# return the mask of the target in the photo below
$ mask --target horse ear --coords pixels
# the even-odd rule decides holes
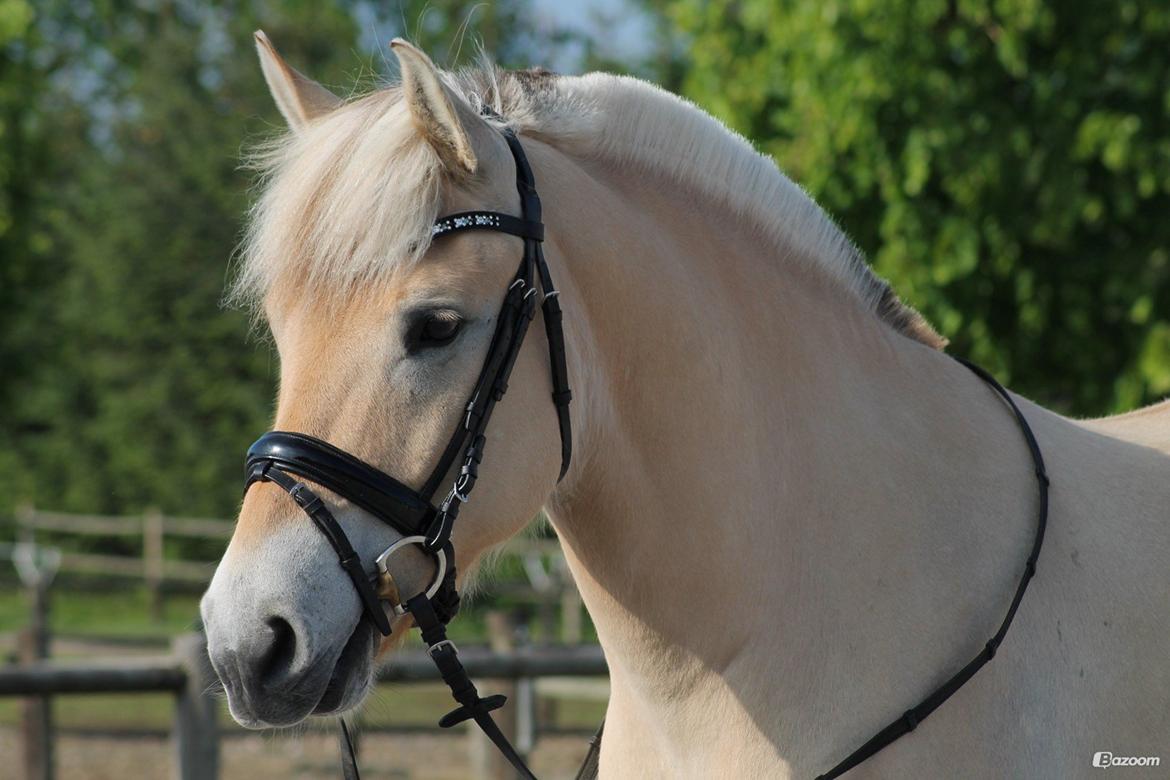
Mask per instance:
[[[476,172],[478,163],[465,122],[474,120],[469,111],[460,111],[465,105],[443,82],[435,65],[422,51],[401,38],[395,38],[390,45],[400,64],[403,94],[415,124],[437,153],[445,166],[450,172],[470,175]],[[460,117],[460,113],[466,115],[463,121]]]
[[[284,61],[263,31],[257,30],[254,34],[263,74],[278,108],[292,130],[299,132],[311,121],[330,112],[339,106],[343,101],[318,83],[298,72]]]

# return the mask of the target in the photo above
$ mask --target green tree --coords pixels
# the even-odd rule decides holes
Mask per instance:
[[[247,210],[250,175],[239,166],[243,141],[269,134],[280,125],[252,52],[251,30],[266,25],[294,60],[331,82],[349,83],[358,28],[344,4],[284,3],[280,12],[250,13],[248,4],[166,2],[146,8],[117,3],[81,9],[74,4],[47,4],[26,18],[21,45],[10,50],[41,90],[5,77],[5,92],[36,95],[33,105],[22,105],[26,140],[39,154],[18,151],[8,190],[32,182],[6,200],[19,215],[7,235],[5,273],[14,278],[6,292],[22,303],[4,330],[21,371],[0,377],[0,389],[11,401],[3,415],[6,467],[0,469],[0,501],[30,499],[43,506],[80,511],[128,512],[153,504],[175,513],[231,515],[238,500],[241,453],[270,418],[275,364],[266,342],[251,337],[247,313],[220,308],[228,264]],[[41,62],[59,62],[55,73],[36,66]]]
[[[371,86],[392,59],[382,48],[392,35],[410,34],[452,66],[476,54],[475,39],[520,65],[523,41],[536,40],[524,24],[528,0],[515,0],[471,14],[472,2],[402,3],[399,12],[382,20],[370,16],[370,5],[349,0],[260,4],[237,0],[85,3],[0,0],[0,243],[0,516],[22,499],[47,508],[85,512],[128,513],[153,505],[171,513],[231,516],[240,497],[242,453],[270,421],[277,359],[264,338],[250,332],[249,313],[222,309],[220,302],[250,200],[251,173],[241,166],[241,150],[283,129],[253,52],[252,30],[263,27],[291,62],[343,95]],[[362,37],[373,26],[380,32],[372,41]],[[458,30],[470,18],[469,35]]]
[[[37,467],[26,459],[19,443],[41,437],[49,425],[38,411],[40,400],[34,389],[36,376],[44,363],[55,359],[58,343],[45,323],[53,316],[52,290],[64,267],[50,224],[58,187],[69,175],[68,159],[84,144],[86,116],[57,101],[53,86],[68,62],[61,50],[53,47],[46,31],[36,24],[34,6],[23,0],[0,0],[0,490],[26,483]],[[0,498],[0,512],[7,508]]]
[[[836,0],[816,3],[764,0],[649,0],[687,42],[679,66],[681,91],[754,140],[839,220],[885,275],[953,341],[953,350],[989,365],[1021,391],[1070,413],[1097,414],[1134,407],[1170,392],[1170,142],[1170,6],[1133,0],[1094,4],[1031,0]]]

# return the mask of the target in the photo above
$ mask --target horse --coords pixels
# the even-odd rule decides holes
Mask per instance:
[[[275,427],[320,437],[416,489],[434,468],[482,364],[520,243],[513,235],[470,231],[432,242],[435,217],[469,208],[519,214],[515,164],[500,129],[521,139],[543,198],[546,256],[559,284],[571,389],[574,457],[562,480],[557,420],[549,400],[549,358],[539,326],[517,356],[508,395],[497,407],[476,493],[452,528],[459,589],[471,588],[480,561],[545,511],[605,650],[612,685],[599,761],[602,777],[808,777],[826,769],[945,679],[982,645],[1007,609],[1033,536],[1038,501],[1032,459],[1003,400],[945,352],[946,342],[880,278],[833,220],[768,158],[698,107],[640,79],[599,73],[577,76],[482,67],[446,73],[407,41],[393,41],[402,82],[344,100],[288,65],[262,33],[256,33],[261,66],[289,130],[259,153],[263,176],[230,295],[268,323],[281,360]],[[1013,394],[1048,462],[1051,518],[1034,580],[995,659],[913,732],[851,771],[855,777],[1074,777],[1090,773],[1096,752],[1154,756],[1170,742],[1170,608],[1170,405],[1088,422],[1069,419]],[[400,644],[412,617],[397,614],[385,640],[371,625],[327,542],[278,486],[258,483],[245,495],[234,534],[200,604],[211,659],[225,686],[232,717],[246,728],[281,726],[357,708],[372,689],[377,659]],[[401,536],[348,499],[324,489],[321,494],[365,564]],[[434,575],[432,557],[413,547],[396,556],[393,577],[404,594],[424,590]]]

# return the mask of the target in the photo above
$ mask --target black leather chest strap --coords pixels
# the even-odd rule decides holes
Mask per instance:
[[[1047,526],[1050,481],[1039,445],[1027,420],[1007,390],[984,369],[962,358],[955,359],[988,385],[991,389],[1009,408],[1023,436],[1031,457],[1038,495],[1036,530],[1032,547],[1025,561],[1022,574],[1007,612],[998,629],[974,658],[914,707],[910,708],[827,772],[817,777],[816,780],[834,780],[913,730],[966,683],[995,656],[1007,633],[1029,584],[1035,573]]]

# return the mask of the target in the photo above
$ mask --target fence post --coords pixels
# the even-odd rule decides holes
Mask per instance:
[[[477,727],[469,728],[471,776],[480,780],[512,780],[515,776],[515,771],[487,737]],[[481,695],[502,694],[508,696],[508,705],[492,712],[492,717],[509,741],[516,745],[516,688],[513,680],[484,680],[479,686]],[[491,651],[499,653],[510,653],[514,647],[514,621],[506,611],[492,610],[487,612],[485,619]]]
[[[582,599],[575,584],[571,581],[564,586],[561,599],[562,625],[562,642],[569,644],[577,644],[581,642],[583,633],[582,610]]]
[[[150,508],[145,513],[143,519],[143,539],[144,573],[149,595],[151,618],[157,623],[163,619],[163,596],[162,592],[164,572],[164,537],[163,518],[158,509]]]
[[[17,525],[17,539],[21,542],[26,543],[35,544],[36,511],[32,504],[26,503],[22,503],[16,507],[15,514]]]
[[[218,709],[216,700],[209,693],[216,679],[208,658],[205,636],[201,633],[189,633],[175,637],[171,649],[187,673],[186,685],[176,698],[176,714],[172,740],[173,760],[172,777],[176,780],[217,780],[219,756]]]
[[[537,700],[535,682],[533,677],[520,677],[515,684],[515,698],[512,703],[515,708],[515,731],[516,737],[514,745],[522,756],[528,757],[534,749],[537,736]],[[519,655],[524,655],[531,642],[530,625],[525,621],[518,621],[514,626],[515,650]]]
[[[21,704],[24,762],[26,780],[51,780],[54,776],[53,731],[51,698],[46,695],[26,698]],[[31,624],[22,632],[20,653],[22,662],[31,663],[46,659],[49,655],[49,630],[48,625],[49,597],[48,592],[51,575],[36,577],[35,581],[27,584],[31,610]]]

